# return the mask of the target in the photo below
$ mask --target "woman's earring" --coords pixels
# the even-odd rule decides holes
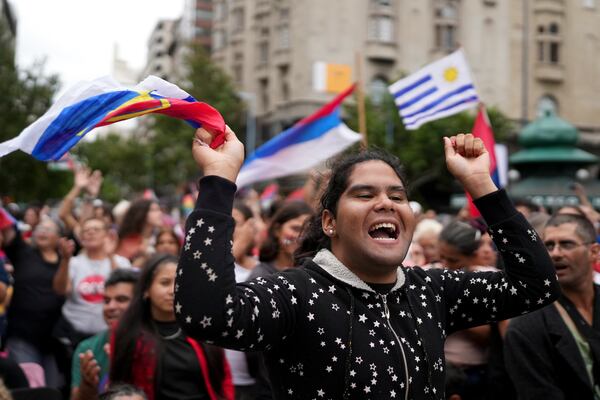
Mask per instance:
[[[334,233],[333,229],[329,229],[329,234],[332,235],[333,235],[333,231]]]

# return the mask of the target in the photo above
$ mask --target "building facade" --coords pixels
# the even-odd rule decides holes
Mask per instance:
[[[179,64],[176,56],[182,44],[180,33],[180,27],[181,19],[168,20],[164,19],[157,23],[148,40],[147,51],[147,60],[146,65],[141,75],[144,77],[150,75],[155,75],[169,81],[174,80],[180,75],[178,70]]]
[[[365,89],[373,95],[381,94],[390,83],[451,52],[460,46],[464,48],[480,96],[487,105],[497,107],[514,120],[523,122],[532,120],[544,110],[551,109],[580,128],[583,141],[600,143],[600,16],[600,0],[302,0],[213,0],[212,58],[231,75],[241,92],[252,95],[263,135],[272,135],[306,115],[331,98],[331,94],[319,93],[313,89],[313,67],[316,61],[348,65],[354,69],[357,51],[361,56]]]

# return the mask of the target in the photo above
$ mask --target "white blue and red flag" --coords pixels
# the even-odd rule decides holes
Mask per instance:
[[[209,105],[198,101],[186,92],[173,84],[154,76],[150,76],[131,89],[123,87],[112,78],[106,77],[87,82],[78,83],[61,96],[45,114],[25,129],[16,137],[0,144],[0,157],[19,149],[42,161],[58,160],[94,128],[111,124],[151,113],[158,113],[185,120],[195,128],[202,126],[216,136],[210,146],[216,148],[224,142],[225,123],[219,112]]]
[[[341,152],[361,139],[361,135],[353,131],[344,124],[340,117],[340,104],[354,89],[354,85],[339,95],[332,101],[313,114],[303,119],[290,128],[279,134],[264,144],[248,157],[241,169],[236,182],[240,188],[256,182],[305,172],[327,159]]]

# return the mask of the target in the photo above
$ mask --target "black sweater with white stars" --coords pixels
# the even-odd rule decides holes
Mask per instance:
[[[504,272],[463,272],[438,269],[398,268],[396,285],[386,294],[379,294],[349,270],[329,250],[322,250],[302,267],[236,285],[231,251],[234,223],[230,214],[236,185],[220,177],[208,176],[200,180],[200,195],[194,211],[187,220],[185,243],[178,267],[175,292],[175,308],[177,319],[186,332],[194,338],[232,349],[264,352],[275,399],[444,399],[445,364],[444,343],[446,336],[455,331],[523,314],[552,303],[560,292],[553,265],[541,241],[533,229],[515,209],[503,189],[474,201],[486,221],[505,264]]]

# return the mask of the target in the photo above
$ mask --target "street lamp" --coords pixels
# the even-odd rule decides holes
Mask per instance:
[[[247,92],[239,91],[238,94],[242,100],[246,103],[247,107],[246,118],[246,142],[247,156],[253,153],[256,146],[256,95],[251,92]]]

